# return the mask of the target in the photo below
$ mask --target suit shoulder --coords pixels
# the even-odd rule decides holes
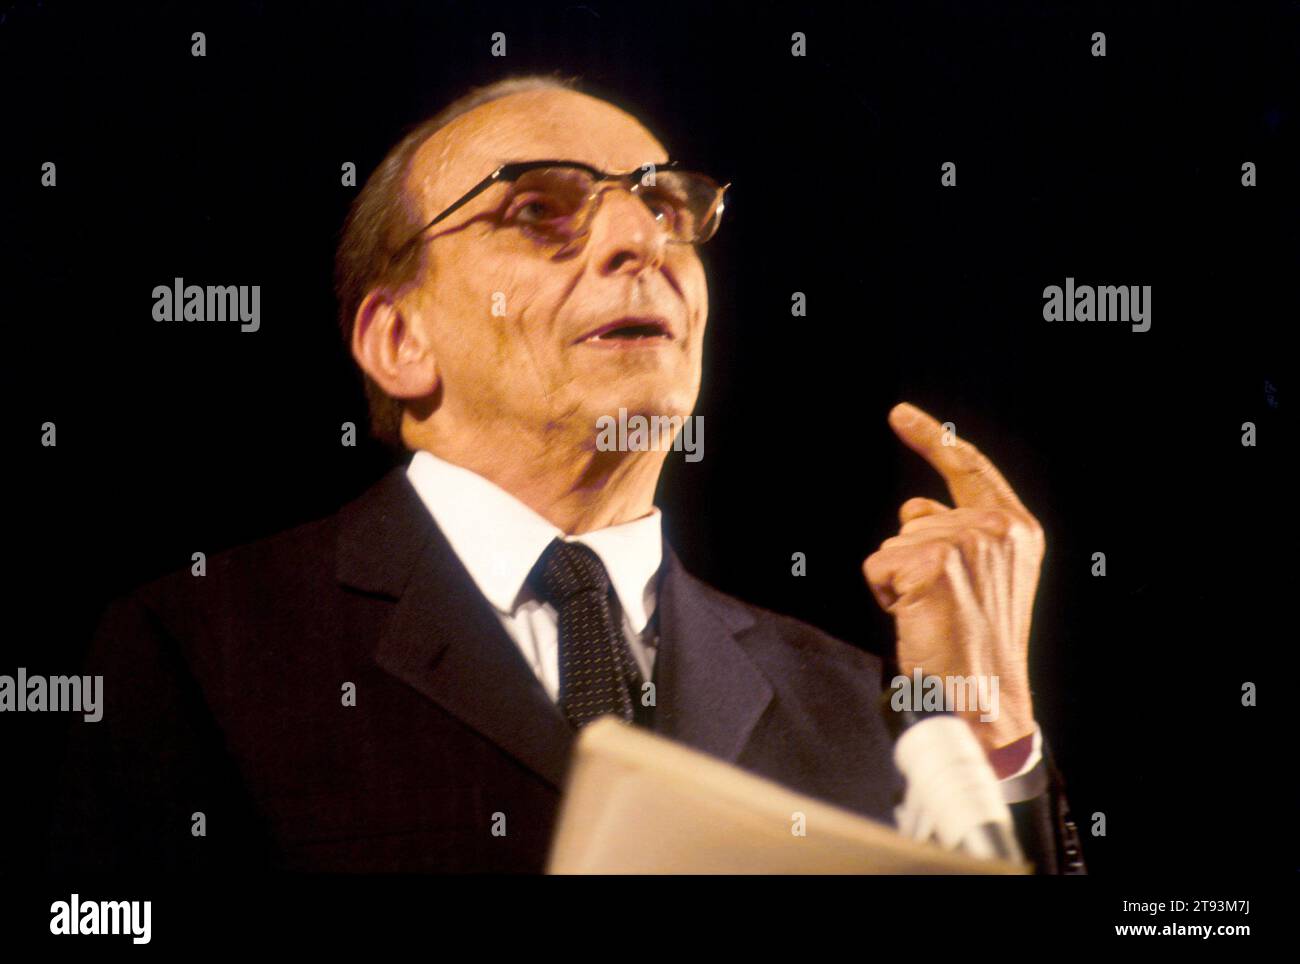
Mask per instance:
[[[145,610],[168,634],[189,639],[219,634],[248,641],[253,630],[277,633],[287,639],[301,636],[304,629],[334,626],[357,594],[349,590],[393,589],[392,572],[406,573],[426,541],[432,522],[401,467],[395,467],[357,496],[330,514],[215,553],[202,562],[186,560],[183,567],[150,581],[115,601],[114,606]],[[366,585],[373,575],[376,586]]]
[[[153,613],[162,624],[178,630],[217,611],[255,613],[277,604],[283,606],[295,599],[308,599],[332,585],[339,522],[337,513],[289,528],[265,537],[222,550],[203,560],[203,570],[196,571],[197,561],[145,583],[116,601],[114,605],[137,605]]]

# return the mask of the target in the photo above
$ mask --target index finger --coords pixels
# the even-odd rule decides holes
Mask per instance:
[[[915,406],[903,401],[890,410],[888,421],[900,439],[929,462],[944,479],[957,507],[1014,509],[1022,512],[1027,511],[1010,485],[989,459],[972,444],[954,434],[949,444],[944,444],[944,430],[939,421]]]

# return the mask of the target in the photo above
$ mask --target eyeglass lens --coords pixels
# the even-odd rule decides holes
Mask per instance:
[[[545,243],[566,243],[585,233],[597,202],[597,184],[590,174],[575,168],[549,167],[525,172],[515,179],[503,212],[503,221],[518,227],[527,235]],[[704,239],[712,232],[721,192],[717,186],[701,175],[678,171],[659,171],[637,176],[630,188],[644,203],[674,241],[689,243]]]

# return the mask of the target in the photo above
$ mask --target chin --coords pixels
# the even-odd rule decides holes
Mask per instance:
[[[658,416],[678,416],[684,418],[692,413],[695,400],[695,393],[679,386],[651,385],[639,385],[617,386],[609,385],[591,395],[583,408],[593,424],[595,420],[603,416],[619,417],[620,410],[625,410],[627,415]]]

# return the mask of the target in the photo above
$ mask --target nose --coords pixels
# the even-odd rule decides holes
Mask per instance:
[[[588,232],[594,263],[603,275],[634,274],[658,268],[663,262],[667,233],[644,202],[627,190],[616,187],[606,187],[601,190]]]

